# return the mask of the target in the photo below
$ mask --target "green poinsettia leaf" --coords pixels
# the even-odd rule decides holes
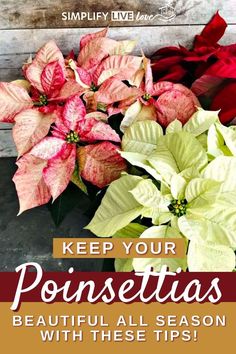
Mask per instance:
[[[98,236],[103,237],[111,236],[121,229],[127,225],[141,214],[143,209],[143,205],[139,204],[130,192],[130,190],[134,189],[136,186],[143,178],[135,176],[125,175],[113,182],[112,182],[108,188],[106,193],[102,200],[101,204],[97,210],[92,220],[85,228],[88,229]]]
[[[208,154],[211,160],[216,157],[219,156],[223,155],[228,156],[232,156],[232,154],[227,145],[225,145],[225,141],[222,135],[219,131],[216,126],[216,124],[215,124],[211,126],[208,131],[207,142]]]
[[[225,144],[228,149],[225,151],[229,152],[227,151],[229,150],[233,156],[236,156],[236,130],[232,127],[227,127],[219,123],[216,123],[215,125],[218,132],[220,133],[224,140],[224,144],[221,148],[221,149],[223,152],[224,154],[224,150],[222,150],[223,147],[224,149]]]
[[[186,186],[187,186],[187,181],[179,174],[174,174],[171,180],[171,193],[174,199],[184,199]]]
[[[206,152],[208,149],[208,137],[206,133],[204,133],[202,134],[198,136],[197,135],[197,139],[200,143]]]
[[[200,177],[200,175],[199,171],[196,166],[192,166],[192,167],[186,169],[182,171],[179,175],[182,177],[188,182],[194,178]]]
[[[198,109],[183,127],[183,130],[190,133],[196,137],[200,136],[201,134],[205,132],[209,129],[211,125],[218,121],[219,119],[218,115],[219,111],[208,111],[201,108],[198,108]]]
[[[88,194],[87,188],[82,179],[79,172],[79,167],[76,163],[76,166],[71,178],[71,182],[73,183],[80,189],[85,193]]]
[[[170,123],[167,127],[166,130],[166,134],[170,134],[182,131],[182,123],[178,120],[176,119]]]
[[[144,271],[147,266],[152,267],[155,271],[159,271],[163,265],[166,265],[171,271],[175,271],[179,267],[186,271],[187,266],[186,261],[186,256],[182,259],[174,258],[135,258],[133,261],[133,266],[136,271]],[[160,226],[154,226],[147,229],[140,237],[140,239],[151,238],[157,239],[162,238],[182,238],[182,236],[177,229],[175,229],[169,226],[162,225]]]
[[[193,241],[191,241],[189,245],[187,258],[188,266],[189,271],[196,272],[231,272],[235,267],[235,255],[233,250],[229,247],[223,245],[207,243],[208,242],[200,243]]]
[[[224,204],[216,203],[210,207],[208,206],[203,206],[199,208],[193,208],[187,209],[187,214],[183,216],[178,219],[178,226],[182,234],[190,240],[196,240],[196,242],[208,242],[227,246],[236,249],[236,207],[230,207],[226,208]]]
[[[154,206],[154,205],[158,204],[161,198],[161,193],[150,179],[144,179],[137,184],[134,189],[133,188],[130,192],[138,202],[140,204],[144,206],[149,208]]]
[[[202,174],[203,177],[213,179],[217,181],[222,182],[221,188],[220,189],[219,202],[228,204],[229,205],[236,205],[236,177],[235,179],[236,173],[236,157],[223,156],[219,156],[213,160],[204,170]]]
[[[185,132],[178,132],[180,133],[169,134],[160,138],[157,145],[157,149],[147,158],[150,163],[167,183],[170,184],[172,176],[177,173],[177,174],[193,166],[199,170],[201,170],[207,163],[207,155],[205,151],[201,145],[195,137],[189,133]]]
[[[115,260],[115,271],[118,272],[132,272],[133,270],[133,259],[131,258],[127,259],[123,259],[117,258]]]
[[[163,135],[162,127],[156,122],[147,120],[147,121],[136,122],[126,130],[122,140],[122,150],[127,152],[131,152],[140,153],[146,155],[148,155],[153,152],[156,148],[157,143],[159,139],[159,137]]]
[[[147,228],[147,227],[138,223],[131,223],[119,230],[113,235],[113,238],[138,238]]]
[[[138,167],[142,168],[151,175],[155,179],[160,181],[161,179],[161,177],[156,171],[150,164],[147,160],[148,155],[140,154],[142,153],[129,152],[125,152],[121,151],[120,154],[123,158],[124,158],[131,164]]]
[[[194,178],[194,179],[190,181],[186,187],[185,194],[185,199],[187,200],[189,208],[191,208],[191,213],[193,210],[193,208],[199,208],[202,206],[207,206],[212,207],[212,205],[216,200],[219,195],[220,191],[220,188],[222,183],[214,180],[201,178]]]
[[[146,226],[136,223],[131,223],[119,231],[117,231],[113,236],[113,238],[138,238],[147,228]],[[115,270],[118,272],[129,272],[133,271],[133,266],[132,261],[134,261],[130,258],[126,259],[122,259],[119,258],[115,259]]]
[[[142,217],[152,218],[152,223],[155,225],[160,223],[160,216],[163,221],[163,214],[165,214],[165,222],[169,221],[171,216],[168,207],[172,199],[167,195],[163,196],[151,180],[145,179],[137,184],[137,186],[132,190],[130,192],[139,203],[145,207],[142,212]]]

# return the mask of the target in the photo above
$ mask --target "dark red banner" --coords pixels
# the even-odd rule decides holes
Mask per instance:
[[[68,272],[43,272],[42,277],[36,286],[31,290],[21,294],[21,302],[38,302],[42,301],[42,293],[46,288],[57,293],[52,302],[58,302],[65,301],[65,296],[67,299],[71,298],[71,302],[83,302],[88,301],[89,294],[93,293],[93,297],[99,297],[95,302],[100,302],[104,301],[103,295],[110,297],[113,290],[113,299],[109,303],[122,301],[120,298],[120,289],[125,290],[126,297],[132,299],[130,302],[153,302],[158,301],[154,295],[158,292],[159,297],[165,298],[164,302],[173,301],[173,296],[168,296],[170,293],[180,300],[174,302],[181,302],[186,300],[180,296],[188,287],[189,298],[198,292],[198,296],[203,298],[207,293],[210,294],[212,283],[216,282],[221,294],[219,302],[232,302],[236,301],[236,273],[180,273],[173,276],[167,275],[162,279],[158,276],[149,275],[145,277],[133,273],[91,272],[74,272],[71,274]],[[0,275],[0,302],[13,302],[17,288],[19,285],[20,273],[8,272],[2,272]],[[31,272],[27,271],[21,288],[26,289],[35,282],[36,276],[36,272]],[[76,301],[75,295],[79,288],[80,301]],[[199,302],[205,302],[209,301],[209,295],[206,298]],[[193,302],[198,300],[195,299],[187,302]],[[216,293],[214,288],[212,294]],[[143,301],[144,298],[149,300]]]

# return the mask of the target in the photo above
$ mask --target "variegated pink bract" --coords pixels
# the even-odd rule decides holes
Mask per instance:
[[[110,183],[116,179],[120,177],[121,172],[125,171],[128,168],[124,160],[117,151],[117,146],[109,142],[104,142],[96,144],[78,148],[78,157],[79,165],[81,169],[81,175],[85,180],[89,181],[100,188],[102,188]]]
[[[1,82],[0,85],[0,104],[1,108],[0,115],[0,122],[13,123],[16,114],[26,109],[33,107],[33,102],[26,89],[15,84],[11,83]]]
[[[83,103],[78,94],[68,99],[62,111],[61,116],[58,117],[52,130],[52,136],[46,137],[33,147],[29,154],[43,161],[47,161],[42,171],[43,179],[47,186],[54,201],[62,193],[68,185],[70,181],[75,168],[76,160],[77,143],[82,142],[92,143],[101,140],[109,140],[119,143],[120,139],[117,133],[107,124],[98,119],[92,117],[92,115],[86,118],[86,111]],[[112,181],[109,179],[110,171],[107,171],[106,184]],[[113,149],[113,150],[118,148],[110,143],[109,147]],[[90,182],[96,184],[96,176],[93,180],[89,179]],[[114,169],[116,168],[116,161],[113,161]],[[123,161],[123,170],[127,167]],[[81,172],[83,175],[83,170],[81,167]],[[96,111],[94,114],[96,118]]]
[[[96,110],[99,105],[108,108],[107,106],[125,99],[138,95],[138,91],[136,87],[129,87],[121,81],[126,80],[132,80],[136,73],[141,68],[142,62],[142,57],[127,55],[133,48],[134,41],[117,41],[106,37],[107,29],[93,34],[84,36],[81,40],[80,47],[80,51],[77,62],[72,57],[68,61],[68,66],[73,70],[75,80],[80,85],[79,92],[83,95],[86,102],[88,111]]]
[[[156,101],[155,106],[157,109],[157,120],[161,125],[165,127],[174,120],[177,119],[181,121],[184,125],[188,121],[193,114],[197,111],[197,107],[201,107],[200,103],[197,98],[191,90],[181,84],[175,84],[168,82],[163,81],[156,84],[156,88],[160,88],[160,95]]]

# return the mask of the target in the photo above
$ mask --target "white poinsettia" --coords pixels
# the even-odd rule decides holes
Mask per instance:
[[[189,122],[183,127],[176,121],[171,123],[168,127],[165,135],[156,122],[139,122],[127,129],[122,142],[123,151],[121,153],[130,163],[144,169],[152,178],[129,175],[124,175],[110,185],[94,217],[88,226],[90,230],[99,236],[111,236],[138,217],[150,218],[154,226],[144,231],[139,237],[184,237],[189,244],[185,260],[147,259],[134,259],[133,264],[134,270],[143,270],[147,264],[157,270],[165,263],[172,270],[180,266],[183,270],[187,268],[191,271],[232,271],[235,267],[236,233],[236,158],[233,153],[234,129],[222,127],[218,119],[217,112],[208,112],[201,109],[196,112]],[[230,156],[224,156],[222,152],[209,163],[210,154],[199,139],[207,130],[211,132],[212,126],[220,132],[226,141],[231,152]]]

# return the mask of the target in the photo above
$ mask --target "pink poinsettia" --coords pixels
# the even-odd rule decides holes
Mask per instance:
[[[163,81],[158,84],[159,88],[159,96],[156,101],[155,106],[157,110],[157,120],[162,126],[167,127],[169,123],[176,119],[180,120],[184,124],[188,121],[193,114],[197,111],[197,107],[201,107],[200,103],[197,98],[191,90],[181,84],[175,84],[168,82]]]
[[[43,47],[39,49],[33,61],[24,68],[24,72],[27,79],[33,87],[43,94],[47,94],[52,97],[55,97],[65,81],[65,71],[64,58],[61,52],[54,41],[48,41]]]
[[[172,82],[164,81],[158,82],[153,85],[153,78],[150,60],[147,60],[146,63],[144,92],[141,98],[143,104],[151,104],[155,106],[156,110],[156,119],[161,125],[165,127],[174,120],[176,119],[180,120],[184,125],[197,109],[200,105],[199,101],[192,91],[186,87],[180,84],[173,84]]]
[[[33,107],[33,102],[28,92],[25,88],[18,85],[14,83],[0,82],[0,104],[1,108],[0,115],[0,122],[14,123],[16,114],[26,109]]]
[[[121,126],[122,131],[129,126],[136,120],[157,120],[161,125],[165,127],[172,121],[176,119],[180,120],[184,124],[192,115],[200,105],[200,104],[197,98],[191,90],[180,84],[173,84],[172,82],[164,81],[153,83],[153,75],[150,60],[144,57],[143,61],[144,65],[144,71],[145,79],[140,84],[140,93],[135,97],[136,101],[129,109],[129,105],[132,103],[132,99],[124,100],[119,107],[123,107],[128,106],[123,120]]]
[[[2,108],[0,115],[0,122],[16,123],[13,129],[13,136],[18,152],[19,156],[23,155],[48,134],[51,124],[55,121],[57,110],[60,109],[60,104],[75,91],[67,88],[67,92],[62,98],[60,94],[61,89],[65,86],[66,82],[64,59],[62,54],[56,45],[54,41],[49,41],[38,51],[34,60],[23,67],[24,73],[28,81],[20,80],[10,83],[0,83],[0,104]]]
[[[107,140],[119,143],[120,139],[117,133],[107,124],[99,119],[101,114],[98,111],[86,116],[86,110],[79,94],[77,94],[68,99],[62,110],[61,115],[58,117],[52,130],[52,135],[46,137],[33,147],[31,151],[23,157],[23,164],[20,159],[18,164],[19,168],[14,179],[18,193],[21,205],[28,205],[28,208],[43,204],[49,195],[46,193],[47,189],[54,200],[63,192],[69,183],[76,166],[77,152],[77,145],[80,143],[93,143],[98,141]],[[79,167],[82,176],[89,181],[101,188],[117,178],[119,173],[127,168],[124,161],[117,152],[117,147],[110,142],[108,145],[100,147],[100,153],[107,154],[111,151],[110,156],[110,160],[105,164],[106,158],[97,160],[97,170],[99,171],[98,164],[103,164],[103,175],[97,175],[93,173],[87,163]],[[34,164],[35,158],[37,163],[37,171],[41,171],[42,177],[34,177],[40,180],[40,184],[46,185],[48,189],[43,188],[44,192],[43,196],[37,200],[33,199],[27,203],[22,197],[23,193],[23,187],[19,177],[25,174],[25,170],[28,169],[25,164]],[[26,176],[25,181],[28,181],[24,185],[27,189],[34,175],[29,174],[29,181]],[[92,148],[86,151],[89,157]],[[107,174],[104,172],[106,168],[107,165]],[[21,212],[24,208],[26,207],[21,206]],[[94,176],[90,177],[90,172]],[[84,160],[87,158],[85,153]],[[37,185],[40,190],[42,189]]]
[[[134,41],[117,41],[106,37],[107,29],[99,32],[87,35],[81,38],[80,49],[77,62],[73,56],[68,57],[67,62],[67,66],[73,71],[75,80],[79,86],[79,91],[86,102],[88,111],[92,111],[97,109],[108,110],[112,104],[137,95],[139,90],[135,87],[128,87],[123,81],[128,81],[132,79],[140,68],[142,63],[143,58],[136,56],[126,54],[133,49]]]

